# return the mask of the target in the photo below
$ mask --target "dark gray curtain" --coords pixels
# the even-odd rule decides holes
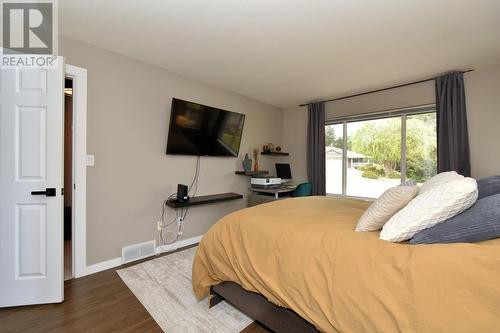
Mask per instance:
[[[324,103],[319,102],[317,103],[308,104],[308,121],[307,144],[307,169],[309,181],[312,183],[312,195],[326,195],[325,172],[325,110]]]
[[[468,134],[465,92],[464,86],[463,73],[459,72],[453,72],[438,77],[435,82],[436,98],[437,124],[438,148],[438,172],[450,171],[454,171],[465,176],[470,176],[471,172]]]

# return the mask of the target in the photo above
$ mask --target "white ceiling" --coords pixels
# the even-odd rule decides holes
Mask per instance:
[[[117,52],[279,107],[292,107],[304,102],[348,94],[424,78],[449,70],[475,68],[500,63],[500,0],[239,0],[60,0],[60,33],[67,36]]]

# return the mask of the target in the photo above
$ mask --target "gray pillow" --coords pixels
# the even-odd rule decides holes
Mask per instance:
[[[492,239],[500,237],[500,194],[496,194],[477,201],[471,208],[456,216],[434,226],[419,232],[410,240],[411,244],[446,243],[465,242],[469,243]]]
[[[500,176],[496,175],[496,176],[483,177],[483,178],[478,179],[477,184],[478,182],[478,190],[479,192],[478,199],[481,199],[492,195],[499,194],[500,192]]]

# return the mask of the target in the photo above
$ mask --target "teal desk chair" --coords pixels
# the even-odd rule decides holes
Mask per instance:
[[[311,196],[312,192],[312,184],[308,182],[307,183],[303,183],[298,185],[296,189],[289,195],[292,197],[298,197]]]

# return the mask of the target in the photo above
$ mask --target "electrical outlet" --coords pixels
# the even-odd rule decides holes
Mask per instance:
[[[86,166],[95,166],[95,155],[86,155]]]
[[[160,231],[161,231],[161,221],[157,221],[157,230]]]

